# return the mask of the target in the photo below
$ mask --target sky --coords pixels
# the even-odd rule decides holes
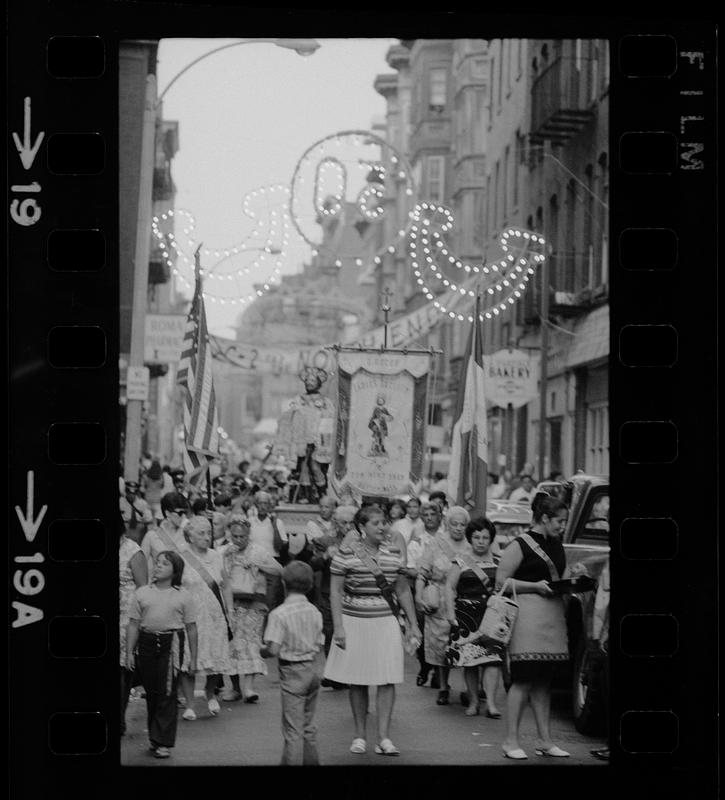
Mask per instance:
[[[210,332],[232,338],[234,323],[243,306],[231,304],[231,299],[251,293],[253,283],[266,282],[276,266],[282,274],[300,271],[303,260],[310,258],[310,248],[291,227],[284,254],[246,253],[234,255],[231,248],[246,239],[248,250],[267,241],[267,224],[279,225],[272,239],[281,241],[280,202],[284,202],[284,191],[259,193],[248,201],[255,219],[245,215],[242,205],[244,197],[264,186],[289,185],[299,160],[315,142],[343,130],[370,130],[375,119],[383,120],[386,102],[373,88],[375,75],[393,72],[384,59],[387,50],[397,39],[318,39],[321,47],[307,58],[267,42],[245,44],[212,54],[182,75],[163,98],[163,118],[179,122],[179,149],[172,162],[172,175],[178,191],[175,200],[177,245],[191,260],[197,242],[221,255],[202,255],[202,266],[215,272],[205,282],[205,291],[219,298],[206,304]],[[159,45],[157,78],[159,95],[177,74],[198,56],[235,39],[163,39]],[[176,263],[186,282],[194,281],[190,267],[181,258]],[[187,236],[188,217],[178,215],[183,210],[193,214],[196,226]],[[233,253],[225,260],[224,249]]]

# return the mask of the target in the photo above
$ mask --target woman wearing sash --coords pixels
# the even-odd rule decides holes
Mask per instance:
[[[448,575],[454,565],[454,558],[470,556],[472,548],[465,537],[466,527],[470,520],[468,512],[462,506],[454,506],[448,512],[443,530],[439,530],[427,546],[418,564],[415,595],[416,605],[425,615],[424,640],[425,648],[425,662],[437,667],[439,688],[438,696],[436,701],[437,705],[448,705],[450,690],[448,679],[450,668],[446,657],[450,631],[449,615],[445,589]],[[437,606],[433,607],[429,604],[430,592],[425,592],[426,584],[436,587]]]
[[[219,676],[232,673],[229,655],[228,624],[224,599],[226,575],[224,571],[221,555],[217,551],[210,549],[211,537],[211,525],[206,517],[194,516],[183,531],[188,545],[180,551],[185,564],[182,584],[196,601],[198,642],[197,671],[206,677],[205,691],[210,715],[216,716],[221,708],[214,692],[219,684]],[[185,686],[185,696],[193,699],[194,676],[186,673],[180,678]],[[183,720],[192,721],[196,719],[196,713],[187,699],[187,707],[183,715]]]
[[[228,521],[228,533],[231,543],[223,548],[224,573],[229,577],[226,586],[226,596],[233,638],[230,644],[231,676],[232,690],[222,698],[231,701],[242,699],[247,703],[256,703],[260,698],[254,690],[254,679],[258,674],[267,675],[267,667],[260,653],[262,638],[267,612],[267,576],[281,577],[283,567],[269,551],[260,545],[250,542],[250,522],[243,514],[233,514]]]
[[[350,698],[355,730],[350,752],[360,754],[366,752],[366,718],[368,711],[370,686],[377,686],[376,703],[378,739],[375,753],[397,757],[399,751],[388,737],[395,697],[395,685],[404,682],[404,649],[398,615],[402,607],[408,621],[412,638],[420,638],[402,556],[394,544],[386,543],[384,514],[377,505],[365,505],[355,514],[354,523],[359,536],[348,536],[333,557],[330,567],[331,582],[330,599],[334,630],[333,641],[324,671],[324,679],[350,685]]]
[[[504,757],[515,759],[528,758],[519,743],[519,729],[526,703],[530,704],[534,715],[540,743],[535,752],[538,756],[566,757],[570,754],[553,743],[550,731],[550,704],[552,675],[555,667],[569,659],[566,623],[562,598],[554,594],[548,582],[568,577],[565,552],[560,537],[565,528],[568,514],[566,505],[560,500],[540,492],[532,500],[533,525],[530,531],[515,538],[502,554],[496,575],[496,591],[500,590],[506,580],[510,578],[506,593],[511,594],[514,586],[519,609],[508,650],[511,683],[507,698],[507,735],[502,745]]]
[[[451,641],[448,651],[448,657],[452,666],[463,667],[468,701],[466,716],[479,715],[479,675],[483,669],[483,682],[487,703],[486,716],[497,719],[502,716],[494,704],[501,671],[501,654],[499,650],[477,642],[466,642],[478,629],[483,618],[488,598],[493,591],[495,583],[496,561],[491,554],[491,546],[495,537],[495,525],[483,516],[471,521],[466,528],[465,536],[472,549],[471,557],[457,556],[448,577],[446,587],[449,622],[451,626]]]

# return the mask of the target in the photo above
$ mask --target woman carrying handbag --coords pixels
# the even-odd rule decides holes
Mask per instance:
[[[530,531],[515,538],[502,554],[496,575],[496,589],[516,594],[519,607],[508,648],[508,659],[511,683],[507,698],[507,734],[502,746],[504,757],[521,760],[528,758],[519,741],[519,730],[526,703],[531,705],[537,728],[539,743],[535,750],[536,755],[560,758],[568,757],[569,753],[556,745],[551,739],[550,724],[551,685],[554,668],[569,659],[566,624],[562,599],[554,594],[548,582],[567,578],[566,557],[560,538],[566,525],[568,510],[564,502],[539,492],[532,501],[533,525]]]

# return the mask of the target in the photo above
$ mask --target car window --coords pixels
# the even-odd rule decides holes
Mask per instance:
[[[593,490],[587,502],[575,540],[577,544],[607,544],[609,540],[609,491],[608,487],[602,487],[599,491]]]

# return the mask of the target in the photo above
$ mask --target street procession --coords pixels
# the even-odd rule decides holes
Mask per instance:
[[[130,766],[603,765],[609,761],[609,548],[608,41],[591,39],[267,39],[125,40],[119,50],[120,275],[119,654],[121,763]]]

